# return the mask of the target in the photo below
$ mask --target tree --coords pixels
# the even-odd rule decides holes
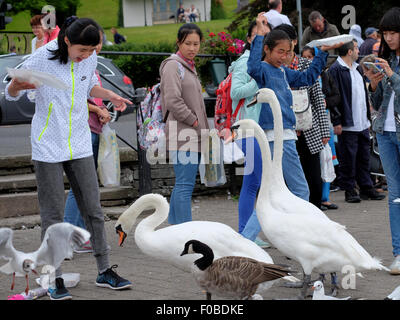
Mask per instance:
[[[13,6],[12,11],[17,13],[21,11],[29,10],[32,16],[41,13],[43,6],[50,5],[54,7],[56,11],[57,24],[60,25],[64,22],[66,18],[72,15],[76,15],[77,10],[81,3],[81,0],[6,0]]]

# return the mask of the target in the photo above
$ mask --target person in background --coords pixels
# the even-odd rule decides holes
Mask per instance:
[[[96,171],[97,169],[97,164],[99,148],[99,136],[102,131],[102,127],[111,120],[110,114],[105,106],[103,106],[103,100],[99,98],[94,98],[87,101],[89,112],[89,120],[88,120],[91,133],[93,156]],[[67,222],[79,227],[86,229],[86,227],[77,203],[73,190],[71,188],[66,199],[64,214],[64,222]],[[74,248],[74,253],[89,253],[94,251],[89,241],[86,243],[82,244],[82,246]],[[104,31],[102,29],[101,32],[100,43],[97,45],[95,50],[97,55],[101,50]],[[97,70],[95,72],[100,86],[102,86],[100,75]]]
[[[312,127],[304,131],[296,131],[297,135],[296,147],[305,176],[309,187],[310,193],[309,201],[318,208],[321,208],[322,188],[322,184],[320,160],[320,152],[328,142],[330,137],[329,126],[323,92],[318,80],[317,82],[307,87],[300,87],[300,89],[305,88],[308,90],[309,100],[312,112]],[[287,33],[292,42],[291,50],[284,62],[285,66],[293,70],[304,71],[310,67],[312,61],[305,58],[296,56],[294,49],[297,44],[297,34],[296,30],[293,26],[285,24],[281,24],[273,30],[281,30]]]
[[[35,52],[38,48],[44,45],[45,38],[44,36],[44,32],[41,20],[43,16],[41,15],[36,15],[31,18],[30,23],[32,30],[32,31],[35,36],[32,40],[31,45],[31,53]]]
[[[359,46],[361,46],[363,44],[364,40],[362,38],[362,32],[361,27],[357,24],[355,24],[351,26],[349,33],[351,35],[356,39]]]
[[[328,117],[330,132],[330,138],[328,142],[332,152],[332,157],[333,165],[337,167],[338,163],[336,153],[335,142],[337,138],[333,131],[333,127],[332,123],[336,123],[340,118],[340,114],[338,106],[341,102],[340,93],[333,80],[329,75],[328,69],[326,69],[321,73],[321,77],[319,79],[319,83],[322,89],[324,95],[325,101]],[[321,210],[331,210],[338,209],[338,205],[332,203],[329,199],[330,189],[331,183],[327,182],[323,182],[322,187]],[[302,57],[312,60],[315,56],[315,49],[307,46],[303,48],[301,53]]]
[[[178,9],[177,10],[177,21],[178,23],[181,22],[185,21],[185,10],[182,4],[180,4]]]
[[[379,51],[381,42],[381,34],[379,33],[377,33],[377,42],[373,45],[372,50],[372,55],[373,53],[376,57],[377,56],[379,55]]]
[[[316,11],[312,11],[308,18],[310,25],[304,30],[301,43],[301,47],[306,46],[310,41],[317,40],[335,36],[340,35],[339,31],[335,25],[331,24],[322,16],[320,12]],[[335,62],[335,58],[328,58],[328,66]],[[329,53],[331,55],[337,54],[337,50],[330,50]]]
[[[378,65],[384,70],[383,74],[365,70],[366,75],[370,80],[369,91],[373,108],[378,111],[378,115],[376,119],[373,123],[372,128],[376,133],[380,156],[387,181],[388,189],[388,196],[390,227],[394,260],[389,268],[391,274],[396,275],[400,274],[400,202],[397,200],[400,199],[400,87],[400,7],[394,7],[385,13],[380,22],[379,28],[382,35],[381,44],[378,61]]]
[[[341,94],[341,101],[340,108],[341,116],[339,124],[334,126],[334,131],[338,136],[338,157],[339,163],[338,178],[338,182],[341,188],[345,190],[345,201],[349,203],[358,203],[362,199],[381,200],[385,198],[385,195],[376,191],[374,187],[369,173],[370,151],[370,137],[369,132],[370,124],[370,104],[366,85],[361,67],[356,62],[359,56],[357,41],[353,39],[339,48],[339,56],[336,62],[329,68],[329,74],[334,80]],[[360,189],[360,195],[356,189],[356,182]]]
[[[165,132],[167,148],[170,160],[173,164],[175,176],[175,183],[170,200],[170,209],[168,219],[169,224],[178,224],[192,220],[191,203],[192,195],[195,184],[201,156],[201,143],[204,138],[208,141],[209,126],[202,92],[202,87],[195,68],[195,58],[199,51],[203,35],[199,27],[192,23],[186,23],[179,28],[176,43],[178,48],[177,52],[166,59],[160,64],[161,90],[161,104],[164,118],[166,118]]]
[[[378,38],[378,29],[371,27],[370,27],[365,30],[365,34],[366,38],[363,44],[360,45],[360,54],[361,56],[365,56],[373,53],[373,47],[376,42],[377,44]]]
[[[120,44],[124,42],[126,42],[126,41],[125,37],[118,33],[117,29],[114,27],[111,28],[111,32],[113,35],[114,39],[114,43],[116,44]]]
[[[268,4],[269,11],[265,13],[265,17],[267,18],[269,24],[274,28],[281,24],[287,24],[292,25],[288,17],[287,16],[282,14],[282,1],[280,0],[270,0]]]
[[[192,4],[189,12],[189,16],[190,22],[196,22],[196,20],[199,16],[199,14],[197,8]]]
[[[267,248],[271,245],[258,237],[260,231],[260,227],[255,209],[255,203],[261,180],[262,162],[254,160],[261,158],[261,152],[257,140],[253,137],[236,141],[245,155],[245,165],[242,185],[239,198],[238,213],[238,232],[247,238],[253,241],[261,247]],[[257,25],[255,20],[250,25],[247,32],[245,48],[243,54],[229,67],[229,72],[232,72],[231,96],[233,113],[239,108],[237,119],[252,119],[258,123],[261,109],[261,103],[251,107],[246,107],[256,94],[259,88],[255,80],[251,78],[247,71],[247,63],[250,53],[251,43],[256,35]],[[264,29],[263,33],[267,34],[271,31],[272,27],[264,22]],[[241,99],[245,99],[243,105],[239,106]]]

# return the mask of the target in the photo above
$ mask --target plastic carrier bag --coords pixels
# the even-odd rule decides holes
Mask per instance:
[[[119,152],[115,130],[111,129],[108,123],[103,126],[102,132],[100,135],[98,161],[98,169],[97,169],[100,182],[103,186],[107,187],[111,187],[120,186],[120,165]]]
[[[202,153],[199,168],[201,183],[208,187],[213,187],[222,185],[226,183],[226,177],[224,167],[224,162],[222,141],[218,135],[218,130],[212,129],[208,138],[208,142],[205,149]]]
[[[324,182],[332,182],[336,177],[336,176],[333,163],[332,154],[331,148],[327,142],[324,147],[320,152],[321,173],[321,177]]]

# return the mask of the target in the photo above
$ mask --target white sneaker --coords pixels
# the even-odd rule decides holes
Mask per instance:
[[[392,264],[391,264],[389,268],[390,270],[390,274],[395,275],[399,275],[400,273],[400,255],[397,255],[394,260]]]

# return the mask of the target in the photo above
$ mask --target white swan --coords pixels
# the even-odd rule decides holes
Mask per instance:
[[[260,89],[257,96],[257,103],[269,103],[273,112],[275,137],[274,148],[274,161],[271,161],[271,154],[265,133],[255,121],[246,119],[238,121],[232,126],[232,130],[241,129],[243,133],[242,137],[255,136],[260,146],[262,157],[262,176],[260,189],[256,205],[257,216],[264,234],[274,246],[286,256],[298,261],[301,265],[305,275],[305,279],[301,297],[305,297],[307,288],[310,283],[311,271],[316,270],[322,273],[341,271],[343,266],[352,265],[357,271],[366,270],[389,270],[376,258],[372,258],[364,248],[346,231],[344,226],[329,219],[321,210],[310,203],[292,194],[285,185],[282,172],[282,161],[283,147],[282,134],[283,130],[282,117],[279,103],[273,91],[269,89]]]
[[[142,196],[138,199],[120,216],[115,225],[117,233],[121,236],[119,243],[121,246],[127,235],[132,230],[137,218],[144,210],[155,209],[155,212],[141,221],[136,228],[135,233],[135,241],[140,250],[145,254],[158,259],[165,261],[178,268],[187,272],[191,272],[194,261],[200,257],[200,255],[191,255],[181,256],[182,248],[185,243],[190,240],[196,239],[207,244],[213,251],[216,259],[225,256],[239,256],[252,258],[259,261],[273,264],[273,260],[268,253],[257,245],[252,241],[247,239],[228,226],[219,222],[201,221],[192,221],[174,225],[156,230],[155,229],[168,218],[169,204],[165,198],[159,194],[147,194]],[[259,291],[263,291],[272,286],[273,280],[259,286]],[[283,279],[293,282],[299,280],[292,276],[283,277]]]

